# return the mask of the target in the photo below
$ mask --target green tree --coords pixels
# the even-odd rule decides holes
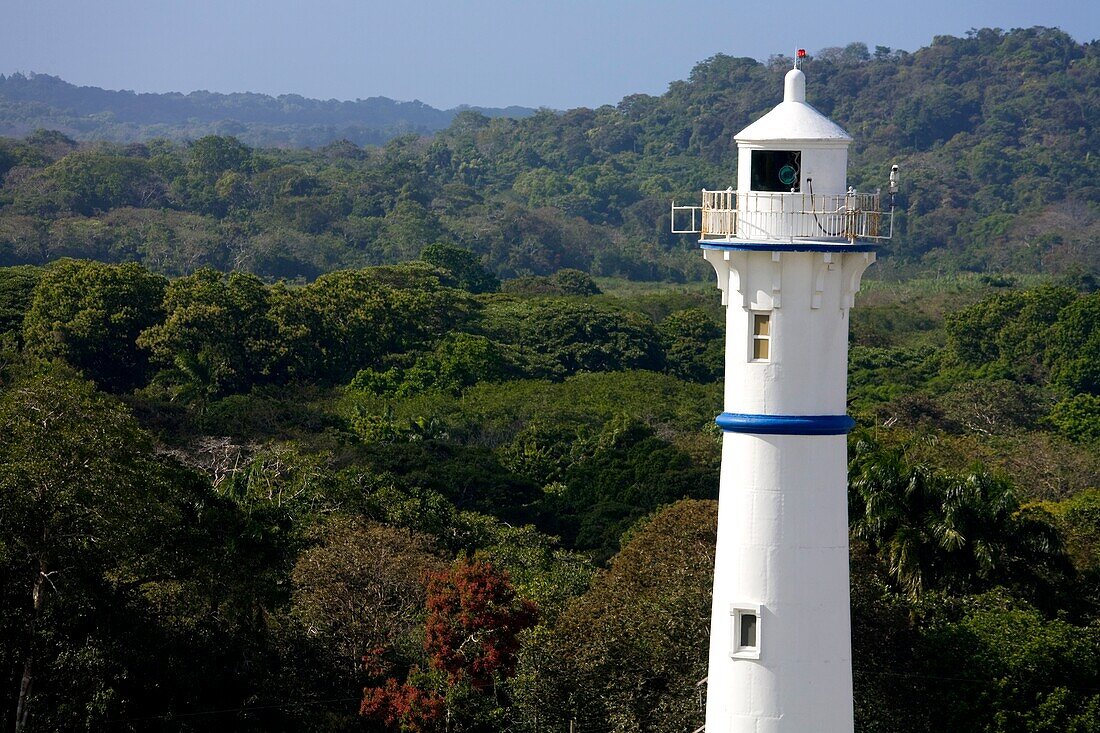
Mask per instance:
[[[506,571],[518,596],[532,601],[539,608],[539,623],[544,626],[552,626],[571,600],[586,591],[596,569],[587,555],[562,549],[558,539],[541,533],[533,525],[517,526],[494,520],[489,527],[487,540],[479,543],[483,547],[480,551],[494,566]]]
[[[630,369],[658,369],[661,365],[661,352],[655,328],[648,318],[626,310],[583,301],[544,298],[521,301],[503,298],[489,304],[484,311],[484,327],[488,336],[496,341],[515,346],[528,374],[532,376],[561,377],[581,371],[614,371]]]
[[[92,151],[71,153],[47,169],[47,174],[58,187],[70,210],[89,216],[118,207],[158,207],[164,204],[167,187],[147,161],[136,158],[109,155]]]
[[[292,375],[332,383],[345,383],[360,370],[379,366],[384,356],[424,349],[450,330],[460,329],[470,317],[474,306],[468,293],[441,286],[433,268],[414,264],[387,268],[374,268],[333,272],[300,289],[284,292],[275,311],[282,337],[288,349],[288,358]]]
[[[565,268],[549,276],[533,275],[528,275],[512,279],[504,283],[503,291],[509,293],[528,296],[583,296],[598,295],[602,292],[592,277],[580,270]]]
[[[666,371],[687,381],[710,382],[720,378],[724,365],[724,335],[721,327],[703,309],[693,308],[672,313],[659,324],[658,329],[665,352]]]
[[[66,649],[50,648],[51,599],[79,592],[84,576],[118,556],[129,556],[128,540],[143,519],[143,507],[155,484],[149,440],[123,406],[95,392],[91,384],[52,371],[17,382],[0,394],[0,562],[27,602],[18,609],[24,625],[18,644],[22,655],[17,694],[12,695],[16,733],[26,729],[33,713],[37,681]]]
[[[1031,606],[996,594],[970,599],[957,619],[945,613],[927,623],[920,648],[920,664],[913,672],[913,684],[928,703],[932,729],[977,731],[990,733],[1065,731],[1075,733],[1093,733],[1100,729],[1100,692],[1100,632],[1095,625],[1080,628],[1062,619],[1049,619]],[[944,685],[939,679],[948,676],[952,684]]]
[[[411,198],[404,197],[399,199],[385,217],[379,239],[381,246],[390,259],[400,261],[414,258],[428,245],[438,240],[443,229],[442,225],[438,218],[421,203]]]
[[[148,356],[138,342],[141,332],[162,320],[165,278],[148,272],[138,264],[108,265],[89,261],[61,260],[45,270],[34,291],[33,299],[24,319],[23,336],[28,350],[36,356],[63,359],[105,389],[124,391],[143,384],[147,378]]]
[[[250,149],[235,138],[226,136],[208,135],[197,140],[190,146],[187,165],[190,173],[208,180],[212,183],[227,172],[244,172],[253,154]]]
[[[988,376],[1021,379],[1035,383],[1046,382],[1048,375],[1045,359],[1052,327],[1059,318],[1059,312],[1077,298],[1077,294],[1069,287],[1042,286],[1038,288],[997,294],[949,315],[945,320],[948,356],[956,361],[977,369],[982,376]]]
[[[499,345],[486,337],[456,332],[444,338],[432,352],[420,356],[411,367],[404,369],[394,367],[383,373],[368,369],[358,373],[351,383],[353,388],[366,390],[375,394],[406,397],[430,390],[438,390],[456,394],[477,383],[498,381],[506,375],[510,367]]]
[[[550,284],[557,289],[560,294],[570,296],[583,296],[598,295],[602,292],[591,276],[580,270],[569,268],[565,268],[558,271],[549,277]]]
[[[1100,488],[1089,488],[1059,502],[1042,502],[1041,507],[1053,516],[1065,541],[1067,552],[1080,572],[1095,574],[1100,572]]]
[[[474,293],[494,292],[499,289],[500,283],[498,278],[482,265],[480,258],[468,250],[444,243],[429,244],[422,251],[420,257],[425,261],[448,272],[453,280],[455,286]]]
[[[161,368],[155,379],[176,397],[205,399],[246,391],[256,384],[276,378],[275,367],[277,357],[276,326],[270,315],[269,290],[256,276],[235,272],[227,276],[209,268],[203,268],[192,275],[176,279],[169,284],[164,300],[166,318],[143,332],[138,343],[150,351],[153,363]]]
[[[693,461],[689,454],[657,436],[653,429],[636,418],[620,414],[603,425],[600,431],[571,452],[571,462],[564,468],[562,480],[565,489],[545,497],[546,514],[554,520],[556,531],[580,548],[595,550],[601,558],[608,558],[618,549],[621,535],[637,520],[661,506],[684,498],[707,499],[717,496],[717,467]]]
[[[21,338],[24,318],[32,303],[34,290],[42,276],[42,270],[30,266],[0,267],[0,335],[14,333]]]
[[[1048,423],[1056,427],[1059,433],[1072,440],[1084,443],[1100,444],[1100,395],[1090,394],[1076,394],[1057,403],[1046,418]]]
[[[1056,385],[1069,392],[1085,393],[1100,396],[1100,291],[1078,298],[1059,312],[1057,320],[1051,329],[1047,358],[1051,368],[1052,380]]]
[[[697,683],[705,677],[717,517],[715,501],[683,500],[663,509],[634,528],[624,540],[622,551],[611,561],[609,569],[597,577],[590,590],[571,604],[558,620],[544,653],[536,649],[525,650],[524,674],[528,685],[516,693],[530,725],[553,730],[568,730],[570,718],[576,720],[580,730],[620,729],[646,731],[693,730],[701,724]]]
[[[880,445],[864,435],[857,440],[850,466],[849,514],[855,536],[868,542],[884,561],[894,583],[913,599],[928,590],[975,591],[1000,583],[1021,582],[1033,594],[1041,595],[1065,583],[1065,559],[1057,532],[1043,517],[1020,511],[1020,503],[1011,484],[980,469],[958,475],[938,472],[929,466],[911,461],[901,448]]]
[[[250,172],[253,152],[234,137],[207,135],[195,141],[189,148],[185,166],[186,174],[178,177],[173,181],[173,189],[190,209],[217,216],[224,216],[231,206],[245,203],[249,197],[249,183],[241,177]]]

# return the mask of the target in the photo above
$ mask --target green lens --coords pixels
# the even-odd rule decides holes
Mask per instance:
[[[797,173],[796,169],[788,164],[780,168],[778,175],[781,182],[785,185],[790,185],[794,183],[796,179]]]

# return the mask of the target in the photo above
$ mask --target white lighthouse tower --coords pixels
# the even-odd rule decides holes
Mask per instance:
[[[673,206],[673,231],[699,233],[704,256],[715,269],[727,315],[724,407],[716,422],[724,431],[706,707],[706,733],[852,733],[853,721],[848,555],[846,435],[854,423],[846,414],[848,316],[864,270],[875,261],[875,240],[888,238],[893,215],[881,211],[878,194],[858,194],[846,186],[848,134],[806,102],[806,76],[797,67],[786,74],[783,102],[734,137],[738,146],[737,188],[703,192],[702,207]]]

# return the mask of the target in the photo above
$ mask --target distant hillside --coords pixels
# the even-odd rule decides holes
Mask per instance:
[[[41,128],[56,129],[76,139],[132,142],[158,137],[173,139],[195,139],[209,134],[232,135],[253,146],[320,146],[343,138],[360,145],[381,144],[398,135],[408,133],[429,134],[447,127],[458,113],[469,108],[490,117],[526,117],[536,110],[515,106],[502,109],[467,107],[442,111],[418,101],[401,102],[379,96],[354,101],[318,100],[291,94],[276,97],[253,93],[222,94],[198,90],[190,93],[140,93],[76,86],[52,75],[16,73],[9,76],[0,75],[0,135],[22,136]]]
[[[132,101],[131,122],[110,121],[153,135],[186,134],[193,141],[89,142],[46,130],[0,143],[0,264],[35,264],[65,256],[121,261],[136,259],[161,272],[181,274],[203,265],[249,270],[268,278],[310,279],[333,269],[411,260],[435,242],[453,243],[474,252],[500,276],[545,275],[564,268],[635,279],[689,279],[711,275],[690,238],[669,232],[669,201],[695,201],[701,189],[732,185],[737,158],[733,135],[779,102],[790,59],[776,57],[767,63],[720,54],[703,61],[660,96],[637,94],[598,109],[542,110],[518,120],[465,110],[432,136],[397,136],[378,148],[339,141],[310,150],[284,149],[289,140],[316,145],[326,135],[345,137],[354,104],[252,95],[206,95],[228,110],[239,103],[238,120],[261,119],[264,104],[280,110],[285,124],[190,122],[178,128],[152,125],[141,95],[114,93]],[[895,236],[883,249],[876,274],[962,271],[1100,275],[1100,42],[1079,43],[1058,29],[977,30],[962,38],[943,36],[911,53],[857,43],[819,51],[805,63],[808,100],[854,135],[848,182],[864,192],[884,185],[891,163],[902,167]],[[146,95],[182,117],[195,96]],[[2,88],[67,88],[62,82],[7,78]],[[83,107],[71,107],[74,118],[95,108],[94,91]],[[284,133],[257,146],[250,142],[264,132]],[[221,134],[207,138],[196,136],[204,124]],[[318,135],[302,142],[290,136],[310,130]],[[51,109],[46,102],[11,103]]]

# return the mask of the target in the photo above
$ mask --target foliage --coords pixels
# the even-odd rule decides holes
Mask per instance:
[[[501,288],[505,292],[519,295],[548,296],[582,296],[597,295],[601,293],[600,288],[590,276],[580,270],[565,268],[549,276],[530,275],[516,278],[506,281]]]
[[[424,647],[432,673],[421,674],[414,670],[408,682],[401,684],[391,677],[381,686],[365,688],[360,714],[383,723],[388,729],[406,731],[437,730],[445,720],[447,730],[484,730],[485,718],[500,719],[504,693],[501,685],[514,674],[520,642],[518,634],[535,623],[538,611],[531,602],[516,597],[507,576],[485,561],[461,560],[450,569],[431,574],[428,587],[426,632]]]
[[[587,589],[595,570],[592,562],[585,554],[562,549],[559,541],[540,532],[533,526],[514,527],[501,523],[492,528],[489,541],[484,542],[482,552],[494,566],[506,571],[518,596],[531,601],[538,608],[540,624],[552,624],[569,602]]]
[[[96,392],[91,385],[54,370],[13,383],[0,396],[0,417],[3,421],[3,515],[4,559],[27,567],[32,560],[36,570],[29,576],[44,595],[44,584],[57,582],[46,576],[75,561],[82,552],[107,551],[112,541],[123,538],[118,524],[137,519],[132,513],[147,487],[143,460],[149,441],[123,407]]]
[[[936,729],[981,731],[991,733],[1057,731],[1089,733],[1097,729],[1100,694],[1095,693],[1100,677],[1100,645],[1095,626],[1080,628],[1060,619],[1044,618],[1037,610],[1021,603],[1007,603],[995,597],[981,598],[958,619],[937,619],[924,634],[923,648],[928,650],[926,672],[931,675],[950,677],[952,685],[935,685],[939,704],[932,708],[932,724]]]
[[[665,349],[667,370],[672,374],[686,380],[700,382],[714,381],[721,376],[724,365],[724,341],[722,327],[701,309],[695,308],[672,313],[659,324],[658,329]]]
[[[33,298],[24,318],[23,337],[29,352],[40,357],[62,359],[104,388],[122,391],[143,384],[147,378],[148,358],[138,342],[142,331],[158,322],[162,318],[161,304],[165,291],[164,279],[135,264],[113,266],[94,262],[62,260],[46,269],[35,287]]]
[[[401,684],[391,677],[382,687],[365,687],[359,713],[366,718],[376,720],[389,730],[398,730],[410,733],[429,733],[442,729],[440,721],[446,719],[446,703],[435,691],[425,691],[418,687],[407,683]]]
[[[285,291],[276,311],[282,341],[287,344],[289,355],[288,374],[293,377],[331,383],[345,383],[361,369],[378,366],[387,354],[401,353],[428,347],[450,330],[460,329],[473,312],[475,304],[465,292],[440,286],[434,270],[417,264],[392,267],[330,273],[304,287]]]
[[[21,336],[25,314],[31,305],[34,290],[42,276],[41,269],[28,266],[0,268],[0,335],[11,333]]]
[[[139,343],[151,352],[153,362],[162,368],[156,380],[178,396],[211,398],[244,391],[272,376],[274,358],[276,327],[270,315],[270,297],[262,282],[255,276],[237,273],[226,276],[211,269],[202,269],[195,274],[172,281],[164,297],[165,320],[152,326],[141,335]]]
[[[620,536],[638,519],[661,506],[686,497],[698,499],[715,498],[717,494],[717,474],[708,466],[697,464],[687,452],[657,437],[650,428],[636,420],[620,416],[607,422],[599,433],[583,444],[573,457],[573,463],[562,475],[564,489],[547,497],[557,532],[584,548],[596,550],[600,557],[609,557],[618,547]]]
[[[513,368],[507,362],[500,346],[486,337],[461,333],[454,333],[444,338],[433,351],[422,355],[407,369],[392,367],[384,373],[369,369],[359,372],[349,385],[352,390],[363,390],[371,394],[404,397],[435,389],[455,394],[480,382],[495,382],[503,378]]]
[[[417,636],[425,603],[428,574],[441,570],[443,563],[430,538],[417,533],[373,523],[358,522],[345,517],[334,517],[317,529],[319,543],[300,553],[291,576],[294,583],[292,612],[312,637],[325,639],[325,647],[334,652],[333,666],[346,672],[363,663],[374,675],[385,674],[397,662],[408,664],[417,659]]]
[[[68,599],[87,597],[101,569],[134,556],[129,540],[140,535],[141,511],[155,504],[156,472],[148,458],[148,439],[121,405],[96,393],[92,385],[53,369],[16,382],[0,394],[0,563],[20,600],[7,606],[15,622],[5,643],[13,652],[3,658],[9,671],[19,670],[5,681],[4,708],[13,712],[16,731],[24,730],[31,718],[43,717],[43,727],[72,725],[81,714],[70,706],[51,712],[51,677],[69,654],[74,672],[94,673],[80,648],[67,639]],[[88,701],[87,717],[100,718],[111,701]],[[116,674],[114,664],[100,669],[101,674]],[[85,647],[94,656],[99,650]]]
[[[948,341],[947,350],[951,357],[965,364],[982,367],[984,374],[1037,382],[1046,381],[1045,356],[1052,326],[1058,321],[1060,312],[1077,298],[1071,289],[1048,286],[1030,290],[1016,290],[993,296],[950,315],[945,322]]]
[[[1050,337],[1051,341],[1047,357],[1050,364],[1053,383],[1069,393],[1086,393],[1100,396],[1100,291],[1078,298],[1059,313],[1058,319],[1051,329]]]
[[[866,541],[884,560],[894,583],[913,599],[930,589],[948,589],[957,592],[979,590],[996,583],[1011,584],[1020,580],[1034,591],[1060,576],[1062,551],[1057,533],[1043,517],[1020,512],[1020,506],[1011,484],[980,469],[955,477],[908,459],[900,448],[875,446],[869,435],[857,439],[850,469],[850,510],[854,535]]]
[[[519,647],[519,632],[535,623],[538,611],[531,602],[516,598],[507,574],[496,570],[489,562],[475,560],[460,563],[449,572],[435,573],[429,582],[425,647],[435,668],[446,671],[452,683],[463,680],[476,690],[485,690],[514,673]]]
[[[499,289],[499,280],[481,264],[480,260],[471,251],[449,245],[437,243],[426,246],[421,253],[421,259],[448,272],[457,286],[473,293],[493,292]]]
[[[902,681],[907,670],[912,670],[920,661],[917,651],[920,639],[919,630],[913,622],[915,610],[906,599],[893,591],[886,567],[864,542],[854,538],[850,547],[850,559],[853,693],[856,730],[867,733],[905,733],[931,729],[927,719],[937,701],[916,696],[912,685]]]
[[[515,347],[526,374],[537,377],[560,377],[582,371],[619,371],[633,369],[660,369],[661,357],[653,325],[649,320],[631,312],[587,302],[564,299],[515,300],[501,298],[490,302],[485,307],[483,327],[490,338]]]
[[[716,495],[720,435],[711,422],[721,403],[720,387],[650,370],[621,370],[647,357],[667,371],[704,380],[722,340],[712,299],[681,289],[553,298],[471,294],[445,285],[450,274],[424,262],[335,273],[304,286],[266,285],[253,276],[203,271],[171,282],[138,343],[155,346],[152,384],[125,397],[153,438],[134,427],[129,452],[97,451],[97,483],[121,494],[95,504],[105,529],[55,575],[31,635],[33,577],[0,593],[0,660],[10,673],[3,706],[14,711],[26,660],[32,658],[31,726],[67,729],[125,717],[180,715],[209,709],[242,711],[234,728],[351,730],[361,727],[478,731],[567,729],[570,718],[582,726],[695,726],[704,634],[683,624],[707,624],[709,521],[693,509]],[[959,669],[987,662],[962,622],[976,613],[971,592],[997,593],[1012,610],[1036,609],[1050,633],[1070,634],[1098,616],[1092,493],[1098,463],[1087,439],[1090,394],[1056,381],[1055,368],[1082,347],[1059,324],[1087,324],[1091,294],[969,280],[876,286],[869,295],[873,312],[852,352],[852,381],[860,416],[890,424],[856,440],[852,472],[853,586],[857,712],[861,730],[903,731],[950,727],[956,719],[995,730],[999,714],[1019,729],[1071,729],[1089,720],[1092,701],[1069,682],[1033,694],[1033,704],[986,695],[970,714],[928,681],[948,676],[928,649],[947,643]],[[538,602],[541,622],[485,654],[451,643],[449,668],[424,647],[431,606],[420,571],[442,567],[457,554],[508,572],[512,598]],[[6,391],[49,377],[38,399],[68,410],[63,383],[76,383],[95,407],[44,431],[35,450],[69,450],[66,435],[133,418],[115,402],[37,360],[9,336],[2,355]],[[944,303],[986,314],[988,353],[963,362],[944,345]],[[21,528],[3,525],[0,564],[15,579]],[[186,380],[173,360],[200,356],[223,378]],[[27,309],[41,295],[18,269],[11,280],[15,309]],[[65,290],[72,301],[96,303],[94,277]],[[188,717],[193,729],[226,729],[225,714]],[[1018,671],[1008,670],[1003,685],[1032,694]],[[475,659],[502,661],[490,684]],[[450,627],[453,640],[470,636],[459,611]],[[975,465],[977,459],[1011,473],[1015,484]],[[1030,344],[1008,334],[1042,331]],[[1006,373],[1026,375],[1034,384],[999,378]],[[1030,355],[1019,368],[1005,353]],[[688,619],[670,610],[699,607]],[[1006,296],[1021,307],[997,310]]]
[[[558,620],[539,666],[528,671],[528,686],[521,696],[528,719],[537,719],[553,730],[568,730],[568,719],[576,720],[581,729],[684,730],[697,728],[701,715],[697,707],[696,683],[705,676],[716,523],[715,502],[686,500],[671,505],[638,524],[606,572],[597,577],[590,590],[575,601]]]
[[[1077,568],[1083,571],[1093,571],[1100,570],[1100,488],[1088,489],[1060,502],[1044,502],[1039,506],[1054,518],[1065,540],[1067,551]]]
[[[1087,443],[1100,444],[1100,394],[1077,394],[1059,402],[1053,407],[1047,419],[1059,432],[1072,440]]]
[[[579,283],[547,280],[563,269],[635,279],[684,281],[708,275],[691,245],[669,231],[669,199],[688,201],[702,188],[724,188],[737,161],[733,135],[777,101],[789,58],[761,62],[719,54],[705,60],[660,96],[636,95],[593,109],[438,112],[417,104],[375,99],[341,103],[257,95],[132,95],[80,88],[43,75],[0,77],[7,103],[0,117],[16,134],[51,125],[86,140],[124,140],[129,143],[77,142],[53,131],[0,142],[0,263],[39,265],[63,255],[118,262],[139,259],[153,270],[185,275],[204,265],[250,271],[265,277],[308,281],[326,272],[424,257],[441,265],[435,246],[465,248],[491,276],[458,286],[492,290],[492,277],[513,277],[512,291],[551,295],[576,292]],[[938,35],[926,49],[873,53],[860,43],[821,52],[805,61],[812,103],[857,136],[849,182],[866,191],[881,186],[892,162],[904,170],[895,230],[883,263],[894,272],[990,271],[998,283],[1014,272],[1075,273],[1094,278],[1099,263],[1092,242],[1100,229],[1095,188],[1097,50],[1055,28],[979,29],[962,38]],[[374,129],[352,110],[380,115]],[[404,114],[418,120],[402,127]]]
[[[77,213],[88,216],[121,207],[156,207],[164,204],[166,200],[165,185],[148,161],[140,158],[107,155],[90,151],[71,153],[48,168],[45,173],[57,187],[67,207]]]

